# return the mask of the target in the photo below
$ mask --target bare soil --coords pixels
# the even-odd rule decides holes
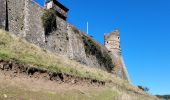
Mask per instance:
[[[92,91],[94,90],[95,92],[104,90],[104,84],[99,81],[95,80],[91,80],[86,78],[82,78],[76,77],[70,75],[64,74],[59,73],[49,72],[43,69],[39,69],[35,67],[32,66],[34,65],[24,65],[18,64],[15,62],[9,61],[0,61],[0,91],[5,91],[8,89],[14,88],[18,88],[16,89],[18,90],[13,89],[13,91],[20,91],[19,88],[20,89],[33,92],[44,92],[50,94],[54,94],[65,95],[65,93],[69,93],[71,94],[73,92],[88,95],[89,90]],[[8,98],[8,92],[10,91],[7,91],[5,95],[5,92],[2,94],[0,92],[0,100],[1,100],[2,95],[4,97],[2,100],[26,100],[19,97],[15,98],[13,96],[9,99],[4,99],[7,95]],[[32,100],[37,100],[34,98],[38,96],[36,96],[31,99]],[[20,94],[19,92],[17,95]],[[30,99],[31,98],[27,99],[30,100]]]
[[[13,61],[5,61],[1,60],[0,63],[0,84],[3,84],[8,83],[8,85],[22,87],[28,88],[34,91],[38,91],[43,90],[51,92],[58,92],[62,93],[62,91],[71,91],[77,89],[75,90],[81,91],[85,91],[93,88],[101,90],[102,88],[105,84],[105,82],[91,79],[78,77],[66,74],[60,73],[50,72],[44,69],[40,69],[32,65],[29,65],[19,64]]]
[[[105,82],[96,80],[69,75],[68,74],[52,72],[45,69],[41,69],[37,67],[34,65],[30,65],[18,64],[17,62],[13,61],[5,61],[1,60],[0,63],[0,100],[138,100],[139,98],[142,100],[158,100],[147,95],[142,95],[138,93],[134,93],[133,91],[128,91],[125,89],[118,88],[113,86],[107,87]]]

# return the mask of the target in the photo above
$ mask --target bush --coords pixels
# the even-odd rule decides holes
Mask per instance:
[[[43,15],[41,19],[42,19],[43,26],[45,31],[45,35],[49,35],[49,33],[50,33],[55,30],[56,30],[57,26],[56,21],[56,14],[55,10],[51,9],[47,10],[46,10]]]
[[[149,88],[148,87],[138,86],[138,88],[146,92],[150,91],[149,90]]]
[[[170,100],[170,95],[156,95],[157,97],[161,99]]]
[[[86,36],[83,36],[82,39],[83,39],[85,51],[87,55],[93,55],[97,58],[98,62],[100,65],[104,65],[109,72],[112,72],[114,67],[112,60],[113,59],[109,56],[108,52],[103,49],[102,48],[101,46],[96,43],[90,38]]]

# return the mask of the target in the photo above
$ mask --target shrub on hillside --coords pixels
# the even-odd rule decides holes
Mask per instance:
[[[161,99],[170,100],[170,95],[156,95],[157,97]]]
[[[138,88],[146,92],[150,91],[149,90],[149,88],[148,87],[138,86]]]
[[[51,9],[47,10],[45,10],[45,11],[42,17],[41,17],[43,25],[45,31],[45,35],[49,35],[49,33],[50,33],[55,30],[56,30],[57,26],[56,19],[56,14],[55,10]]]
[[[112,64],[112,60],[107,51],[103,49],[102,48],[99,44],[95,43],[92,39],[86,36],[82,36],[83,41],[84,43],[85,51],[87,55],[93,55],[97,58],[98,62],[100,65],[105,65],[103,66],[107,68],[106,69],[110,72],[112,72],[114,67],[113,62]]]

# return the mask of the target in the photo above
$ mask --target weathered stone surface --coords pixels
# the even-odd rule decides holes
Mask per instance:
[[[105,47],[111,52],[118,55],[121,55],[120,39],[120,34],[118,30],[115,30],[115,31],[105,35]]]
[[[25,29],[23,33],[21,33],[21,37],[22,36],[28,40],[28,41],[37,45],[41,47],[44,47],[45,45],[45,38],[44,29],[42,23],[41,16],[43,15],[44,9],[38,5],[34,2],[30,0],[25,0],[25,10],[24,14],[25,12],[24,27]]]
[[[57,17],[56,19],[57,27],[56,31],[53,32],[46,36],[46,41],[45,48],[53,52],[58,53],[63,55],[67,55],[67,50],[69,42],[68,39],[67,27],[67,23],[63,20]]]
[[[69,41],[69,45],[67,51],[68,49],[68,54],[69,58],[70,58],[82,63],[87,64],[86,53],[85,54],[84,44],[82,40],[82,36],[81,35],[82,33],[77,30],[76,32],[75,30],[77,29],[73,29],[76,28],[70,25],[68,25],[67,30],[68,35],[69,39],[68,37]]]
[[[92,67],[96,67],[104,70],[108,70],[102,65],[100,65],[97,59],[94,55],[89,55],[88,54],[87,59],[88,66]]]
[[[23,32],[24,28],[24,14],[25,14],[24,12],[25,0],[7,0],[8,14],[8,27],[9,31],[17,35],[17,34],[21,34]]]
[[[125,65],[123,59],[122,55],[121,54],[120,39],[120,34],[118,30],[116,30],[110,33],[105,35],[105,46],[108,50],[110,53],[112,60],[112,61],[114,64],[115,65],[114,70],[115,75],[116,75],[121,78],[125,80],[128,80],[130,82],[129,76]]]
[[[6,0],[0,0],[0,28],[5,29],[6,25],[6,16],[7,18],[6,13]]]
[[[44,8],[40,6],[32,0],[0,0],[0,28],[4,29],[8,28],[10,32],[15,34],[26,39],[28,41],[32,43],[50,51],[56,53],[66,56],[83,64],[85,64],[91,67],[96,67],[101,69],[106,70],[104,65],[99,64],[99,63],[97,59],[94,55],[86,55],[86,54],[82,37],[85,34],[81,32],[76,28],[68,23],[64,20],[57,16],[56,17],[57,29],[49,34],[50,35],[45,35],[44,29],[42,24],[42,20],[41,18],[44,12]],[[107,41],[105,41],[105,45],[108,49],[112,53],[117,56],[112,56],[113,60],[113,63],[116,64],[117,58],[120,58],[121,54],[120,41],[119,34],[118,34],[113,33],[106,36],[105,37]],[[127,73],[125,69],[125,66],[122,60],[121,58],[117,67],[116,66],[117,70],[115,74],[124,79],[127,79]],[[6,6],[6,1],[7,1],[7,5]],[[86,36],[89,38],[91,37]]]

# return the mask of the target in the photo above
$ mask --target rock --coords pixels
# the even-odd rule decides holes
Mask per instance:
[[[4,98],[7,98],[7,95],[5,94],[3,94]]]
[[[3,64],[0,64],[0,69],[4,70],[4,68]]]

